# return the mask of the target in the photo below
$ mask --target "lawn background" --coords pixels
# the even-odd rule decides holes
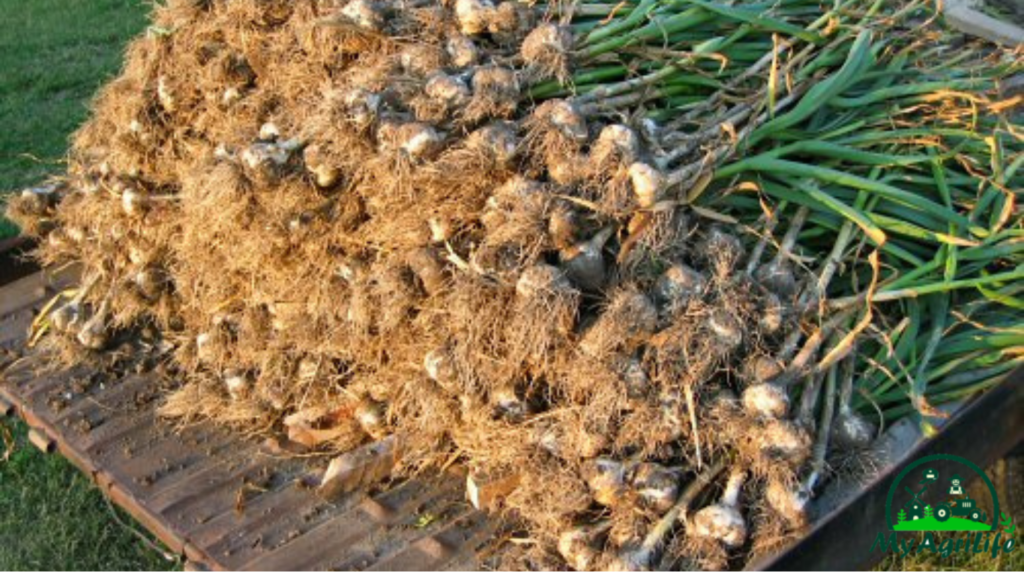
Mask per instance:
[[[0,191],[13,192],[41,181],[49,174],[62,173],[69,134],[87,117],[90,98],[100,86],[119,72],[124,44],[145,29],[150,4],[141,0],[0,0]],[[177,567],[155,552],[116,519],[100,492],[79,472],[60,456],[44,456],[27,443],[25,425],[9,419],[0,421],[0,570],[165,570]],[[0,217],[0,238],[16,234],[15,227]],[[2,460],[10,441],[14,443],[7,461]],[[124,512],[117,512],[124,522],[129,522]]]
[[[120,70],[122,50],[126,42],[144,29],[151,3],[141,0],[0,0],[0,150],[0,191],[11,192],[42,181],[47,175],[62,172],[69,134],[86,118],[91,97],[99,87]],[[0,225],[0,238],[15,231],[8,221]]]

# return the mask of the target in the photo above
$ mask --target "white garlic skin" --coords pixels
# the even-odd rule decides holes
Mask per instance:
[[[742,403],[748,414],[757,417],[775,419],[783,418],[789,410],[790,402],[786,391],[771,383],[759,383],[746,388],[742,395]]]

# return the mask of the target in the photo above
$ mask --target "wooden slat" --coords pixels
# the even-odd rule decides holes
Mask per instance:
[[[73,284],[77,276],[77,268],[71,267],[54,273],[40,272],[23,277],[3,286],[3,298],[0,298],[0,318],[16,312],[35,305],[50,298],[59,291]]]
[[[39,268],[28,256],[29,252],[35,248],[35,241],[23,236],[0,240],[0,286],[6,285],[22,277],[38,272]]]
[[[374,571],[425,571],[438,570],[451,561],[469,544],[480,540],[482,535],[489,534],[486,528],[487,516],[483,513],[464,506],[463,513],[444,525],[434,533],[417,538],[408,546],[400,548],[394,553],[363,569]]]
[[[57,450],[94,479],[99,488],[175,552],[186,554],[189,563],[214,569],[280,569],[327,568],[358,564],[359,555],[373,550],[369,564],[385,558],[413,558],[428,542],[425,538],[445,538],[449,529],[447,520],[422,530],[411,527],[423,513],[451,519],[450,509],[464,510],[461,481],[454,477],[443,483],[406,482],[368,499],[355,489],[358,481],[347,485],[329,500],[298,482],[309,474],[309,463],[324,467],[327,461],[287,460],[264,451],[260,445],[208,424],[176,430],[155,415],[162,389],[154,375],[133,375],[100,382],[88,367],[44,371],[47,362],[33,350],[21,360],[0,356],[0,396],[23,416],[39,438],[52,441]],[[72,284],[74,277],[69,272],[56,279],[36,273],[0,290],[0,298],[10,313],[0,316],[0,338],[19,355],[35,313],[56,291],[56,283]],[[400,554],[406,547],[418,547],[412,556]],[[373,478],[388,474],[384,467]]]
[[[36,274],[16,280],[4,287],[4,296],[0,303],[0,316],[5,316],[32,305],[46,297],[48,281],[42,274]]]

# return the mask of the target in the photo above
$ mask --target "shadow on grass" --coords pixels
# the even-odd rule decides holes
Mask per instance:
[[[0,435],[4,438],[0,453],[11,450],[8,460],[0,463],[0,571],[50,570],[83,571],[173,570],[179,566],[176,562],[169,561],[152,549],[126,526],[141,530],[121,512],[114,512],[98,489],[93,486],[86,477],[60,456],[43,454],[28,443],[25,425],[7,418],[0,421]]]

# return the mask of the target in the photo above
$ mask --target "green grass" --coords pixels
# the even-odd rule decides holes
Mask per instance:
[[[965,572],[998,571],[1018,572],[1024,570],[1024,554],[1016,547],[1012,552],[1005,554],[1000,553],[994,560],[990,554],[978,554],[959,552],[943,558],[941,554],[929,552],[920,554],[911,554],[901,559],[897,553],[889,553],[875,569],[879,571],[961,571]]]
[[[149,5],[141,0],[0,0],[0,127],[0,191],[16,191],[61,171],[70,133],[87,117],[89,101],[99,86],[118,73],[124,43],[144,29]],[[137,570],[174,569],[175,564],[164,559],[115,518],[101,493],[86,478],[60,456],[45,456],[26,443],[24,425],[0,420],[0,436],[7,429],[15,445],[8,461],[0,460],[0,570]],[[0,216],[0,239],[16,234],[16,228]],[[5,443],[0,440],[0,457],[5,451]],[[127,522],[123,511],[118,517]]]
[[[25,425],[11,420],[0,420],[0,436],[6,437],[0,444],[0,458],[6,450],[7,440],[13,439],[15,445],[7,462],[0,461],[0,571],[48,570],[81,571],[171,570],[177,565],[163,558],[119,522],[128,522],[126,515],[119,510],[117,518],[98,489],[94,488],[86,477],[60,456],[44,455],[27,442]]]
[[[965,518],[951,517],[943,523],[933,517],[931,518],[923,518],[913,521],[906,521],[898,523],[894,528],[895,531],[986,531],[991,530],[991,526]]]
[[[90,98],[101,85],[119,71],[123,44],[144,29],[150,5],[142,0],[0,0],[0,127],[0,191],[15,191],[40,181],[50,174],[61,172],[70,134],[87,117]],[[0,218],[0,239],[15,234],[16,230],[11,223]]]

